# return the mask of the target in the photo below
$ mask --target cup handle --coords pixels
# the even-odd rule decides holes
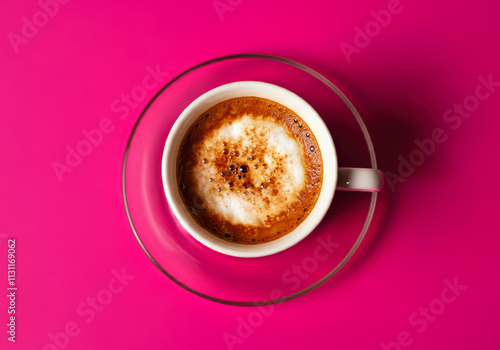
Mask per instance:
[[[339,168],[338,173],[337,190],[348,191],[373,192],[377,192],[381,191],[384,185],[384,176],[383,172],[377,169],[365,168]]]

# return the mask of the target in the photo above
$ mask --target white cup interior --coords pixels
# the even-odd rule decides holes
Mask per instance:
[[[284,250],[296,244],[308,235],[320,223],[327,211],[333,198],[337,181],[337,158],[332,138],[324,122],[315,110],[302,98],[288,90],[272,84],[254,81],[241,81],[220,86],[207,92],[195,100],[183,111],[174,124],[170,132],[165,145],[162,160],[162,177],[163,185],[168,202],[174,214],[184,228],[198,241],[208,247],[223,254],[246,258],[270,255]],[[320,195],[313,209],[304,221],[291,232],[280,238],[270,242],[251,245],[240,244],[226,241],[215,236],[203,229],[193,218],[188,211],[179,192],[176,176],[176,163],[180,144],[191,125],[200,115],[216,104],[229,99],[250,96],[269,99],[279,103],[291,109],[305,121],[317,139],[322,156],[323,170],[323,181]]]

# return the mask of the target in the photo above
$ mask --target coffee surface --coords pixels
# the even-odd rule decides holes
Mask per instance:
[[[307,216],[314,206],[321,190],[322,174],[321,153],[314,135],[302,119],[286,107],[273,101],[255,97],[242,97],[221,102],[202,114],[190,128],[184,138],[179,151],[177,165],[177,178],[180,192],[188,209],[197,222],[209,232],[228,241],[244,244],[254,244],[268,242],[283,236],[295,229]]]

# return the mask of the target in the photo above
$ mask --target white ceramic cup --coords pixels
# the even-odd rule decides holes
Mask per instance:
[[[284,250],[298,243],[314,230],[323,218],[330,206],[336,189],[355,191],[380,191],[383,186],[383,173],[377,169],[359,168],[338,168],[335,147],[330,133],[324,122],[315,110],[304,100],[294,93],[281,87],[268,83],[253,81],[241,81],[220,86],[207,92],[196,99],[183,111],[174,124],[168,136],[164,149],[162,160],[162,176],[163,186],[169,205],[175,216],[183,227],[198,241],[208,247],[223,254],[244,258],[267,256]],[[296,228],[285,236],[270,242],[251,245],[239,244],[226,241],[213,235],[201,227],[193,218],[186,207],[178,189],[178,185],[176,177],[176,163],[181,142],[194,121],[203,113],[218,103],[229,99],[249,96],[259,97],[275,101],[291,109],[304,120],[315,136],[321,152],[323,167],[323,180],[320,195],[313,209],[304,221]]]

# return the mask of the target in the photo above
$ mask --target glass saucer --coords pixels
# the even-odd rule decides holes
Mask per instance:
[[[299,95],[315,108],[324,120],[334,139],[340,167],[366,167],[377,168],[375,155],[369,134],[361,117],[347,97],[329,80],[315,71],[301,64],[280,57],[257,54],[239,54],[216,58],[191,67],[174,78],[159,91],[143,110],[132,131],[125,151],[122,174],[122,186],[125,208],[132,231],[144,252],[160,271],[180,286],[199,296],[220,303],[243,306],[252,306],[283,302],[301,296],[319,286],[339,271],[351,257],[363,239],[371,223],[377,198],[377,193],[344,192],[336,191],[331,207],[320,225],[306,238],[291,248],[273,255],[259,258],[237,258],[216,252],[202,245],[187,233],[176,220],[168,205],[162,186],[161,173],[161,161],[163,149],[169,132],[175,120],[194,99],[215,87],[232,82],[248,80],[267,82],[281,86]]]

